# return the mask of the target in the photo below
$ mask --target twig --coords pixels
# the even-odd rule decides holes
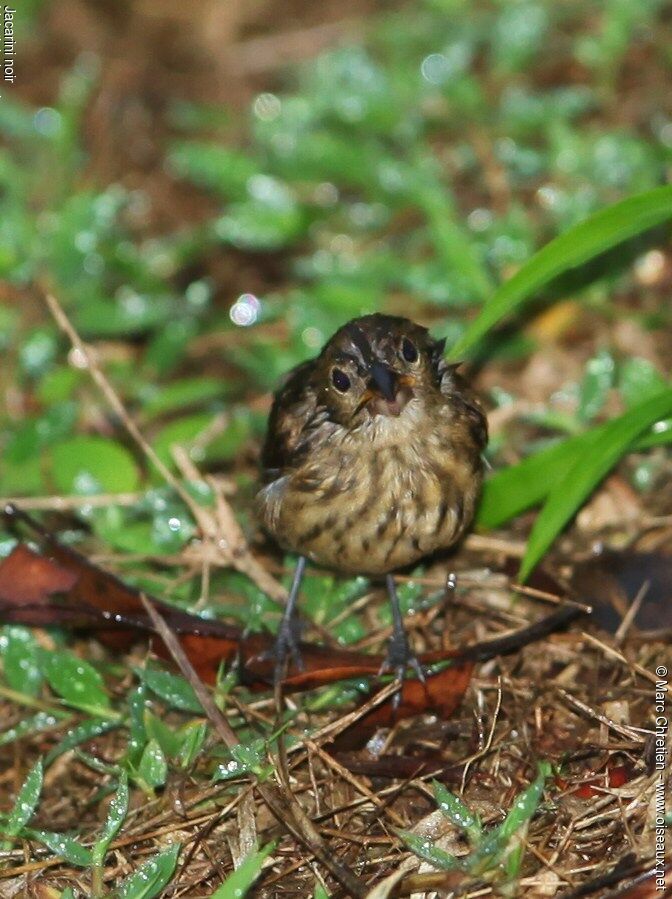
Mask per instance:
[[[591,606],[566,597],[561,597],[555,594],[522,584],[516,583],[510,585],[513,591],[529,597],[540,599],[551,603],[555,605],[573,605],[587,614],[592,614],[593,610]]]
[[[108,403],[133,439],[151,463],[182,500],[191,512],[210,548],[208,555],[217,565],[233,567],[253,580],[261,589],[278,602],[286,600],[286,591],[260,564],[251,554],[244,536],[218,482],[213,479],[208,481],[215,491],[217,502],[216,516],[198,504],[178,479],[159,457],[131,417],[89,348],[82,340],[57,299],[52,294],[46,293],[45,299],[49,309],[57,324],[68,337],[75,349],[85,361],[93,379]],[[192,464],[190,472],[198,480],[203,480]],[[184,453],[179,457],[184,460]]]
[[[523,558],[526,550],[526,543],[522,541],[509,540],[480,534],[470,533],[464,540],[464,545],[467,549],[479,552],[499,552],[511,556]]]
[[[125,506],[133,505],[141,499],[144,494],[136,492],[137,493],[117,493],[69,496],[14,497],[0,498],[0,508],[4,508],[8,505],[14,506],[18,505],[23,509],[29,511],[40,511],[44,510],[67,511],[78,509],[85,506],[100,507],[112,505]]]
[[[633,601],[623,617],[614,637],[615,642],[618,646],[623,643],[632,624],[641,607],[650,587],[651,581],[646,579],[641,585]]]
[[[234,732],[215,703],[211,695],[197,674],[178,639],[154,606],[143,593],[140,593],[140,599],[156,631],[163,641],[180,670],[192,687],[212,724],[226,746],[232,748],[239,745],[239,740]]]
[[[186,490],[175,477],[144,437],[124,406],[121,400],[103,372],[90,349],[81,339],[56,297],[47,293],[45,299],[51,313],[57,324],[69,338],[74,348],[85,361],[92,377],[110,406],[120,419],[128,432],[163,478],[175,491],[190,509],[194,511],[195,502]]]
[[[659,680],[656,675],[637,663],[629,661],[622,653],[614,648],[609,646],[587,632],[582,632],[582,637],[596,646],[607,655],[616,659],[630,669],[646,679],[655,685]]]
[[[557,691],[560,696],[573,707],[587,716],[596,720],[603,724],[618,734],[638,743],[644,743],[645,741],[643,734],[649,732],[643,729],[630,727],[621,725],[604,715],[598,712],[562,688],[556,687]]]
[[[311,740],[306,740],[305,743],[309,750],[319,756],[325,764],[337,773],[341,778],[349,783],[362,795],[368,797],[373,805],[377,807],[379,811],[385,811],[392,821],[398,827],[404,827],[406,823],[403,818],[390,808],[385,808],[385,803],[374,793],[359,779],[343,766],[316,743]]]

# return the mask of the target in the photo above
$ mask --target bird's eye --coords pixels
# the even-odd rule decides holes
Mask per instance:
[[[331,374],[332,383],[337,390],[342,393],[346,393],[349,389],[351,385],[351,381],[347,374],[340,369],[334,368]]]
[[[404,338],[402,342],[402,355],[405,361],[412,364],[418,360],[418,351],[414,344],[407,338]]]

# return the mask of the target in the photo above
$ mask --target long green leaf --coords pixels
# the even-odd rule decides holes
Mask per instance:
[[[466,832],[471,842],[476,844],[482,835],[482,828],[478,816],[474,813],[454,794],[449,791],[438,781],[434,780],[432,784],[435,800],[442,813],[456,826]]]
[[[450,871],[464,869],[466,864],[465,860],[456,857],[450,853],[433,844],[430,839],[408,831],[397,829],[396,833],[408,848],[416,855],[429,863],[439,870]]]
[[[23,783],[16,798],[14,805],[8,816],[7,821],[3,829],[8,836],[13,837],[18,835],[33,815],[38,805],[43,784],[43,764],[42,759],[38,759]],[[8,841],[3,841],[2,848],[7,848],[12,844]]]
[[[181,846],[178,842],[174,844],[147,860],[134,872],[128,877],[112,895],[113,899],[153,899],[159,895],[170,881],[173,876]]]
[[[480,527],[490,529],[498,527],[528,509],[543,502],[557,481],[563,479],[583,450],[604,430],[605,424],[600,427],[551,445],[526,458],[519,463],[503,469],[487,479],[484,485],[475,523]],[[549,476],[549,472],[553,472],[553,481]]]
[[[49,831],[26,829],[27,836],[42,843],[56,855],[66,860],[69,864],[81,867],[88,867],[91,863],[92,855],[91,850],[83,846],[73,837],[67,834],[57,833]]]
[[[260,850],[247,856],[242,863],[212,895],[210,899],[242,899],[259,875],[265,860],[275,848],[277,843],[273,842],[268,844]]]
[[[128,777],[126,772],[122,770],[117,789],[109,804],[107,816],[101,834],[92,849],[92,862],[94,866],[102,867],[110,844],[120,829],[128,813],[129,799]]]
[[[480,528],[491,529],[499,527],[529,508],[542,503],[558,481],[562,479],[593,439],[598,439],[608,425],[604,423],[582,434],[576,435],[547,447],[524,459],[519,463],[498,471],[485,482],[475,520]],[[672,428],[666,423],[656,423],[662,425],[660,430],[646,432],[633,443],[631,449],[637,451],[672,443]],[[548,477],[552,470],[553,480]]]
[[[521,582],[525,580],[565,525],[592,491],[630,447],[635,439],[656,421],[672,414],[672,389],[667,389],[607,424],[597,434],[593,432],[592,439],[564,476],[556,482],[532,530],[519,575]]]
[[[458,358],[480,340],[489,330],[535,295],[539,289],[561,274],[585,263],[617,245],[667,220],[672,219],[672,186],[664,186],[628,198],[596,213],[553,240],[536,253],[513,277],[500,287],[465,333],[451,349],[451,357]]]

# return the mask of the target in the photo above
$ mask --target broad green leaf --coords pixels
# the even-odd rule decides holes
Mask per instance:
[[[118,443],[96,436],[79,435],[57,444],[51,449],[52,476],[55,489],[64,494],[80,494],[130,492],[137,490],[139,485],[139,473],[136,463],[129,451]]]
[[[133,873],[129,876],[113,894],[114,899],[152,899],[160,894],[170,881],[175,871],[178,856],[181,848],[180,844],[176,843],[146,861]]]
[[[38,759],[26,778],[20,789],[3,829],[8,836],[13,837],[18,835],[33,815],[38,805],[43,783],[43,765],[42,760]],[[6,848],[11,844],[4,840],[1,845]]]
[[[266,776],[269,768],[266,764],[267,746],[267,741],[262,738],[256,738],[247,743],[240,743],[230,749],[232,760],[227,763],[218,765],[214,777],[215,781],[224,780],[238,777],[250,771],[262,780]]]
[[[120,719],[107,717],[105,718],[96,718],[85,720],[68,731],[66,735],[45,757],[45,764],[49,765],[62,754],[96,737],[120,727]],[[111,709],[107,714],[112,714]]]
[[[254,882],[261,871],[263,863],[275,848],[276,843],[270,843],[257,852],[249,855],[241,864],[212,895],[210,899],[242,899]]]
[[[78,867],[87,867],[91,864],[92,858],[91,850],[81,845],[74,837],[64,834],[48,831],[28,829],[27,833],[29,837],[42,843],[56,855],[63,858],[69,863]]]
[[[127,755],[131,765],[136,765],[139,761],[148,738],[145,723],[145,715],[151,703],[148,697],[148,688],[142,683],[128,694],[128,702],[129,712],[128,723],[129,735],[127,747]]]
[[[299,205],[292,201],[274,204],[254,199],[233,203],[228,206],[226,214],[216,221],[214,229],[216,236],[222,241],[241,249],[253,251],[273,251],[280,250],[297,241],[305,232],[308,222]],[[267,176],[256,176],[262,178]]]
[[[79,306],[75,318],[75,324],[82,335],[86,338],[121,338],[145,333],[151,329],[168,321],[177,309],[177,301],[168,295],[151,292],[141,294],[131,289],[126,290],[122,287],[122,295],[111,301],[106,297],[92,300]]]
[[[485,481],[476,518],[477,525],[489,529],[497,527],[529,508],[542,502],[556,483],[563,478],[593,439],[598,439],[606,425],[602,425],[585,433],[552,445],[530,456],[516,465],[503,469]],[[553,471],[553,480],[548,476]]]
[[[50,685],[69,705],[104,718],[110,707],[110,702],[101,676],[91,664],[67,651],[55,651],[45,653],[43,659],[43,670]]]
[[[3,670],[8,684],[13,689],[29,696],[36,696],[43,681],[43,675],[40,665],[38,645],[29,629],[17,626],[9,626],[4,629],[4,635],[7,641],[6,647],[2,655]]]
[[[144,391],[142,396],[143,400],[142,410],[144,419],[153,418],[185,408],[192,409],[209,401],[220,398],[226,393],[226,383],[212,377],[196,377],[182,379],[161,387],[153,387]]]
[[[190,684],[180,676],[154,667],[147,667],[139,671],[139,676],[149,689],[174,708],[199,714],[203,714],[203,710]]]
[[[29,734],[35,734],[43,730],[49,729],[55,726],[62,719],[46,712],[40,711],[34,715],[23,719],[15,726],[7,730],[0,733],[0,747],[13,742]]]
[[[165,783],[168,768],[164,752],[156,741],[152,739],[145,746],[138,768],[138,775],[146,785],[152,789],[156,787],[163,786]]]
[[[176,757],[180,750],[182,741],[178,733],[167,725],[161,718],[153,714],[149,711],[146,711],[144,717],[145,728],[148,738],[156,743],[161,749],[165,755],[171,758]]]
[[[555,481],[546,503],[538,517],[529,538],[519,577],[524,581],[568,521],[576,512],[584,501],[628,449],[639,435],[656,421],[672,414],[672,389],[668,389],[635,407],[602,427],[597,437],[593,431],[592,438],[563,477]]]
[[[580,385],[579,398],[579,405],[577,411],[577,416],[581,422],[590,422],[602,408],[607,399],[608,391],[613,387],[616,366],[612,355],[604,349],[586,363],[584,376]]]
[[[212,426],[214,418],[212,414],[200,412],[176,419],[163,427],[154,437],[153,444],[156,453],[163,462],[171,468],[175,465],[172,454],[172,446],[179,446],[189,450],[194,442]],[[201,462],[205,457],[205,451],[200,449],[197,453],[191,453],[196,462]]]
[[[450,350],[451,356],[456,359],[473,347],[486,333],[503,319],[518,309],[544,286],[561,274],[585,263],[617,245],[663,222],[672,219],[672,185],[657,188],[628,198],[596,213],[551,241],[534,255],[516,274],[498,289],[465,333]]]
[[[168,164],[178,177],[187,178],[200,187],[211,189],[228,198],[245,196],[247,183],[259,170],[259,165],[250,154],[224,147],[219,144],[191,141],[175,143],[169,150]]]
[[[181,730],[182,744],[179,751],[178,760],[182,768],[188,768],[193,764],[201,749],[206,738],[208,729],[206,724],[201,722],[190,722]]]

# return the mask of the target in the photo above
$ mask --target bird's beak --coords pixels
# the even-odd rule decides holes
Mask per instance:
[[[391,403],[395,402],[397,390],[397,374],[381,362],[374,362],[370,368],[371,379],[369,383],[369,389],[373,389],[373,392],[380,394],[386,400]]]
[[[399,375],[381,362],[375,362],[369,367],[370,379],[358,407],[358,411],[366,406],[373,415],[398,416],[412,395],[412,390],[415,380],[412,376]]]

